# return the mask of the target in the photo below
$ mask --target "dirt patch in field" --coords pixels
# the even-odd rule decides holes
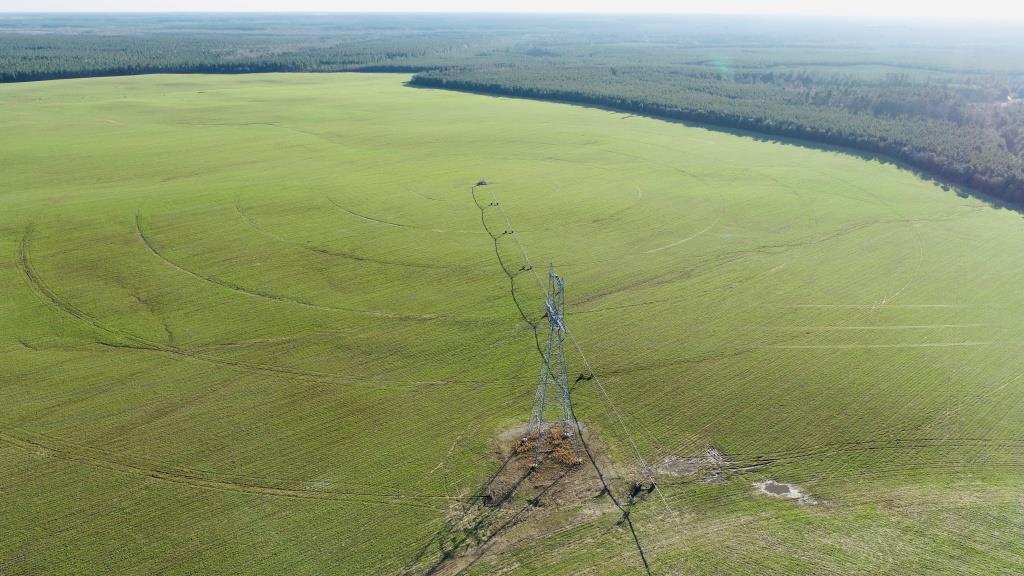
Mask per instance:
[[[762,493],[772,497],[796,501],[801,504],[818,504],[818,500],[811,496],[803,492],[800,488],[793,484],[777,482],[773,480],[766,480],[752,484]]]
[[[525,540],[540,538],[547,533],[583,522],[594,516],[614,510],[595,467],[581,446],[578,463],[569,438],[562,437],[561,431],[546,430],[538,464],[536,460],[536,438],[527,438],[525,425],[503,431],[492,442],[492,454],[499,463],[497,470],[470,498],[452,506],[447,515],[445,526],[434,539],[407,568],[405,573],[439,575],[456,574],[484,558],[502,552]],[[583,438],[601,469],[605,481],[617,492],[628,492],[628,481],[619,476],[605,457],[599,440],[583,428]]]
[[[500,506],[509,501],[525,499],[538,507],[579,503],[602,495],[603,485],[580,442],[578,452],[574,451],[572,439],[563,437],[556,426],[545,430],[540,452],[539,464],[535,467],[536,457],[536,438],[527,437],[525,425],[504,431],[493,442],[493,453],[496,458],[501,458],[504,464],[486,487],[487,503],[493,506]],[[586,429],[582,427],[585,441],[604,472],[611,470],[610,462],[604,460],[598,441]]]
[[[704,482],[717,482],[722,480],[731,463],[722,452],[713,447],[707,447],[702,455],[685,457],[673,456],[665,457],[654,465],[654,471],[658,475],[686,477]]]

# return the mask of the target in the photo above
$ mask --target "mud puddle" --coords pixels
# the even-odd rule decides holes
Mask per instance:
[[[771,480],[752,483],[760,492],[771,497],[781,498],[795,501],[801,504],[818,504],[818,500],[808,494],[804,493],[800,488],[793,484],[787,483],[783,483]]]

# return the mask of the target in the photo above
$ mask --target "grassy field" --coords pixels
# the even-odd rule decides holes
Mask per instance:
[[[576,413],[603,445],[616,475],[627,479],[637,466],[630,441],[651,466],[717,449],[724,457],[719,481],[662,474],[658,490],[630,513],[653,574],[1012,574],[1024,563],[1024,281],[1022,216],[940,188],[894,166],[846,155],[578,107],[409,88],[397,75],[257,75],[253,76],[159,76],[61,81],[0,86],[0,285],[0,574],[423,574],[439,555],[433,539],[497,466],[492,438],[528,418],[538,364],[532,333],[517,311],[498,257],[517,270],[522,258],[508,235],[495,242],[485,232],[507,227],[489,203],[493,191],[538,270],[553,261],[568,284],[568,322],[607,391],[607,401],[593,381],[579,382],[573,391]],[[609,502],[593,499],[541,508],[465,570],[472,574],[636,574],[643,570],[634,540]],[[755,481],[793,482],[817,502],[804,504],[759,493]],[[514,283],[530,314],[541,314],[541,294],[528,273]],[[493,182],[475,200],[469,186],[482,177]],[[570,375],[584,371],[578,353],[569,354]]]

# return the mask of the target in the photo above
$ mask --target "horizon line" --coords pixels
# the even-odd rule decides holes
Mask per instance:
[[[422,15],[527,16],[688,16],[822,20],[916,23],[948,23],[953,24],[976,23],[989,23],[1009,26],[1024,24],[1024,17],[1001,18],[986,16],[894,16],[859,14],[812,14],[789,12],[734,12],[688,11],[567,10],[563,11],[528,10],[520,11],[484,10],[467,11],[463,10],[293,10],[289,9],[271,10],[99,10],[7,10],[0,8],[0,16],[23,15],[98,15],[107,14],[130,15],[345,15]]]

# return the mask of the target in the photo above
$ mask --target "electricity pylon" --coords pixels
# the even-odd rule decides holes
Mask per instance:
[[[538,385],[525,441],[535,440],[533,467],[537,467],[540,462],[544,442],[558,441],[567,444],[573,462],[579,462],[579,444],[571,406],[564,350],[563,346],[567,329],[564,322],[564,284],[562,278],[556,274],[552,263],[549,267],[547,292],[545,302],[545,316],[548,320],[548,334],[543,356]],[[559,420],[546,427],[546,416],[549,409],[548,395],[553,392],[559,395]],[[561,439],[557,438],[560,431]]]

